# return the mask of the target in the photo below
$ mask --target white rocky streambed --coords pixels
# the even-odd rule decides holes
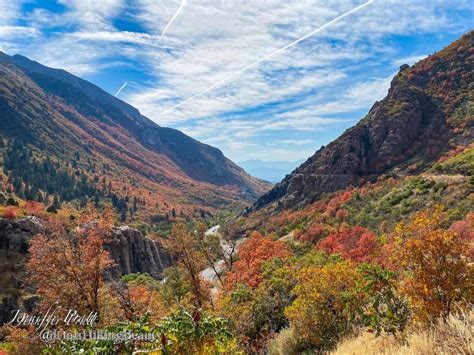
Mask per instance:
[[[220,228],[219,224],[208,229],[205,234],[208,235],[218,235],[220,238],[220,243],[225,255],[230,255],[232,252],[232,246],[227,243],[225,239],[222,238],[219,232]],[[201,272],[201,276],[205,279],[213,283],[218,279],[215,272],[212,267],[208,267]],[[225,265],[225,260],[219,260],[214,265],[215,269],[220,273],[224,269]],[[243,238],[243,239],[239,240],[233,251],[236,255],[239,245],[247,239]]]

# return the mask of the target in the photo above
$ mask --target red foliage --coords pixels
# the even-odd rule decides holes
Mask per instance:
[[[373,260],[378,249],[378,244],[373,233],[360,226],[356,226],[352,228],[343,227],[336,233],[331,234],[319,243],[318,247],[319,249],[328,253],[339,253],[344,257],[352,260],[356,262],[367,262]]]
[[[460,236],[460,240],[464,242],[472,244],[474,241],[474,213],[468,213],[465,220],[455,222],[450,226],[449,231],[456,233]],[[471,248],[470,256],[474,259],[474,248]]]
[[[298,239],[301,241],[306,242],[310,242],[308,243],[314,242],[320,239],[324,236],[325,232],[325,228],[323,224],[316,222],[307,228],[305,232],[300,235]]]
[[[240,248],[238,254],[239,258],[237,262],[235,262],[234,266],[225,277],[224,287],[228,290],[235,286],[236,284],[241,283],[245,284],[253,288],[256,288],[262,280],[261,267],[265,261],[276,258],[285,258],[293,254],[292,253],[284,242],[277,240],[276,241],[264,236],[257,232],[253,232],[245,243]]]
[[[9,206],[8,208],[7,206],[3,214],[4,218],[11,219],[15,219],[17,218],[18,210],[16,207]]]
[[[337,218],[342,221],[346,219],[347,219],[348,215],[348,211],[344,209],[339,209],[336,213],[336,218]]]

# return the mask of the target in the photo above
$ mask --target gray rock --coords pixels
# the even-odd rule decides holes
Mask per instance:
[[[39,219],[33,216],[30,216],[15,220],[5,219],[0,219],[0,250],[11,251],[22,253],[26,253],[28,249],[28,245],[29,239],[35,235],[44,231],[44,227]]]
[[[107,249],[116,263],[116,267],[111,271],[111,275],[115,278],[131,273],[148,273],[156,278],[161,278],[163,270],[171,265],[171,258],[168,256],[157,242],[142,236],[140,232],[128,227],[119,227],[113,229],[111,242],[106,245]],[[26,217],[16,220],[0,219],[0,250],[18,252],[23,254],[27,254],[29,241],[34,235],[46,231],[41,221],[35,217]]]

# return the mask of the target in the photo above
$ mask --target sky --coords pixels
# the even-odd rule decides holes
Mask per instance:
[[[93,83],[137,108],[146,116],[160,125],[176,128],[201,141],[219,148],[234,161],[252,159],[293,161],[307,158],[363,118],[375,101],[385,97],[391,80],[403,63],[411,64],[444,47],[474,27],[474,7],[471,0],[373,0],[280,0],[55,0],[0,0],[0,50],[11,55],[19,53],[48,66],[64,69]],[[314,34],[284,50],[279,50],[310,33]],[[367,5],[338,20],[332,21],[363,4]]]

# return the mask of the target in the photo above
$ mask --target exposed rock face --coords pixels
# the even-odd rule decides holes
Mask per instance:
[[[405,174],[428,167],[444,152],[452,148],[450,144],[460,137],[472,137],[473,121],[468,109],[472,103],[472,88],[474,63],[474,31],[467,34],[443,50],[419,62],[411,68],[404,64],[393,80],[387,96],[380,102],[375,103],[368,115],[355,126],[349,129],[333,142],[319,150],[303,164],[262,197],[248,210],[246,214],[265,208],[271,210],[302,207],[317,200],[323,194],[337,191],[370,180],[374,180],[382,174],[391,173]]]
[[[139,231],[126,227],[119,227],[114,229],[112,233],[113,239],[106,247],[115,261],[117,265],[112,272],[112,276],[117,277],[131,273],[148,273],[156,278],[160,278],[163,270],[171,265],[171,258],[163,251],[158,243],[150,239],[143,237]],[[45,230],[40,220],[35,217],[26,217],[16,220],[0,219],[0,250],[18,252],[23,254],[27,253],[29,240],[36,234]]]
[[[11,251],[22,253],[27,253],[29,239],[33,236],[44,231],[44,228],[39,219],[31,216],[15,220],[5,219],[0,219],[0,250]]]
[[[168,254],[164,252],[158,242],[143,237],[139,231],[138,231],[125,226],[114,229],[112,242],[106,246],[112,257],[115,261],[117,266],[113,272],[114,277],[132,273],[148,273],[154,277],[161,278],[162,271],[171,265],[172,261]]]

